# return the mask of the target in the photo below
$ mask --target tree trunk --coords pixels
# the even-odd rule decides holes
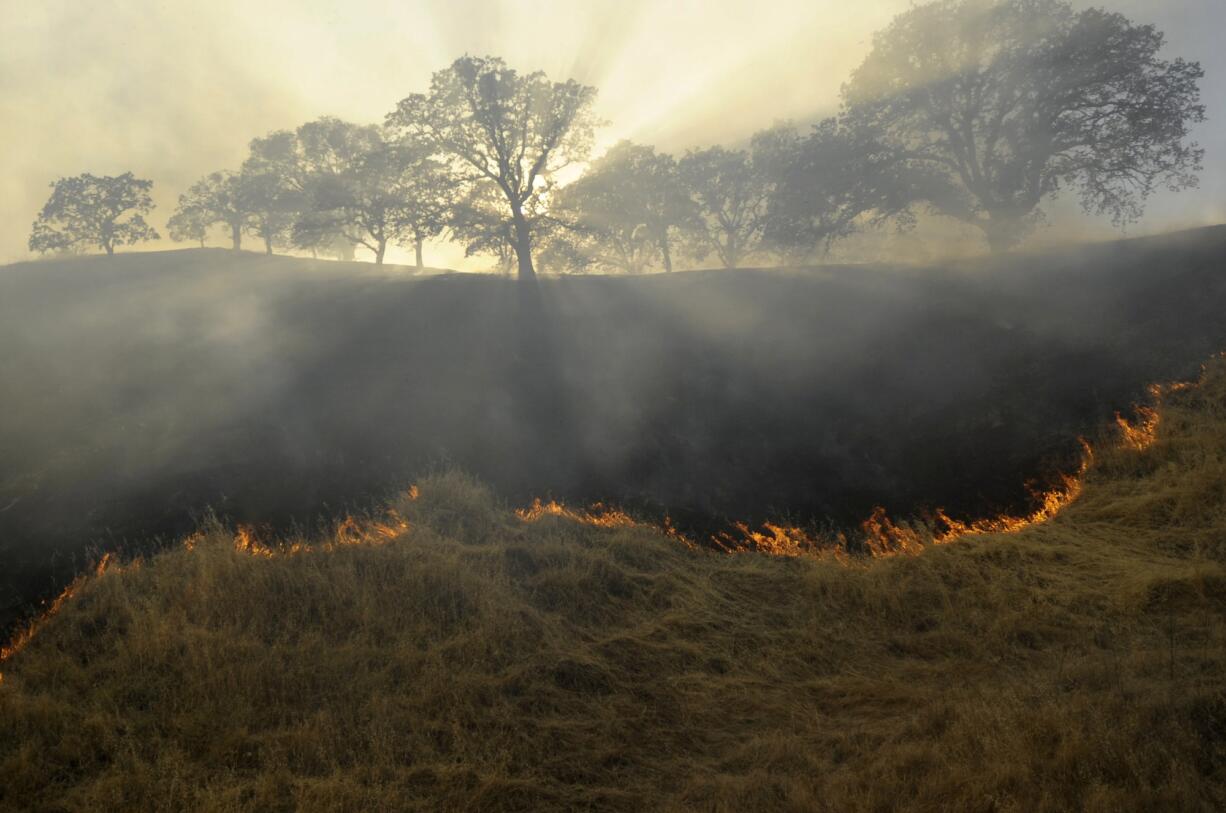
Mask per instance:
[[[377,244],[377,247],[375,253],[375,263],[378,267],[383,265],[387,242],[386,239],[380,239]]]
[[[199,243],[200,241],[200,246],[202,249],[205,248],[205,239],[201,236]]]
[[[415,251],[416,269],[419,273],[424,270],[423,253],[423,239],[418,237],[415,241]]]
[[[264,237],[266,253],[268,255],[273,255],[272,235],[267,233]]]
[[[519,205],[512,205],[513,221],[515,232],[515,248],[518,264],[518,278],[521,283],[535,284],[536,277],[531,254],[531,236],[528,223]]]
[[[660,239],[660,248],[662,255],[663,263],[665,272],[672,272],[673,269],[670,248],[670,242],[666,230],[662,235]]]
[[[113,256],[114,252],[114,247],[112,242],[108,241],[104,243],[104,248],[108,256]]]
[[[989,213],[989,220],[978,223],[983,231],[988,242],[990,250],[993,254],[1000,254],[1017,246],[1021,241],[1024,231],[1022,219],[1006,214],[997,213]]]
[[[233,251],[238,251],[241,249],[242,233],[241,225],[231,224],[232,234]]]
[[[727,241],[720,249],[718,253],[726,269],[733,269],[738,267],[741,260],[741,250],[737,235],[733,232],[726,230],[724,234]]]

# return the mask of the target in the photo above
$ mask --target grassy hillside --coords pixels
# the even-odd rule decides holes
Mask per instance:
[[[0,709],[0,809],[293,810],[860,810],[1089,811],[1222,809],[1226,797],[1226,359],[1209,366],[1203,384],[1167,394],[1153,445],[1099,450],[1079,499],[1049,522],[1009,535],[981,535],[865,563],[695,551],[646,527],[597,527],[551,516],[525,523],[467,477],[430,478],[383,514],[339,527],[330,539],[290,540],[276,550],[212,524],[174,551],[90,576],[4,665]]]
[[[710,271],[633,278],[600,276],[542,280],[553,353],[547,361],[521,358],[514,284],[482,275],[407,276],[374,272],[373,267],[208,249],[52,260],[0,269],[0,632],[38,598],[53,596],[86,560],[89,548],[135,553],[189,533],[209,507],[239,522],[289,527],[382,499],[388,489],[441,467],[458,466],[517,504],[550,495],[572,502],[608,501],[662,514],[696,530],[732,520],[858,524],[877,504],[902,517],[940,506],[959,519],[1027,508],[1026,482],[1076,460],[1076,440],[1144,396],[1148,382],[1193,374],[1202,359],[1226,346],[1226,227],[924,269],[876,266]],[[551,376],[545,387],[526,384],[543,370]]]

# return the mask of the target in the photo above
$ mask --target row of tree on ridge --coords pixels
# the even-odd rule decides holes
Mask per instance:
[[[246,234],[261,240],[267,253],[284,247],[351,258],[355,248],[367,248],[381,264],[390,245],[412,246],[420,269],[425,243],[446,234],[472,254],[491,255],[522,279],[534,279],[539,263],[556,270],[671,270],[678,251],[699,262],[713,256],[726,268],[769,254],[789,262],[805,262],[857,231],[889,223],[905,229],[922,210],[952,217],[981,229],[992,251],[1016,246],[1043,218],[1042,203],[1065,189],[1077,192],[1083,209],[1123,224],[1139,219],[1149,194],[1195,186],[1204,151],[1189,141],[1190,126],[1204,119],[1198,63],[1160,58],[1163,35],[1156,29],[1098,9],[1075,11],[1067,0],[939,0],[903,13],[875,37],[870,53],[843,88],[841,112],[804,132],[786,123],[758,132],[744,150],[717,146],[689,151],[678,160],[649,146],[622,141],[588,164],[596,129],[595,88],[509,68],[500,58],[466,56],[434,74],[428,91],[403,98],[381,124],[356,124],[328,117],[255,139],[240,170],[213,172],[186,190],[167,226],[173,239],[204,242],[213,228],[223,226],[236,250]],[[106,249],[159,237],[143,218],[151,209],[150,182],[127,174],[115,177],[79,176],[57,180],[30,238],[32,251],[64,251],[86,243]],[[568,184],[558,180],[583,165],[587,170]]]

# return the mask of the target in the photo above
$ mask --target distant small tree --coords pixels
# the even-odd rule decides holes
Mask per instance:
[[[678,174],[695,207],[696,215],[687,225],[686,231],[692,251],[699,260],[713,252],[724,267],[733,268],[761,250],[772,188],[770,175],[750,151],[714,147],[689,152],[679,161]]]
[[[903,226],[912,224],[907,209],[912,199],[902,170],[891,151],[878,143],[870,133],[854,130],[831,118],[817,123],[806,137],[781,126],[757,135],[754,148],[755,160],[770,179],[770,194],[763,236],[765,246],[793,262],[828,253],[833,244],[867,226],[879,225],[893,217]]]
[[[168,232],[171,239],[180,242],[199,242],[201,248],[205,247],[205,243],[212,221],[207,212],[198,208],[183,205],[183,196],[180,196],[180,205],[167,221]]]
[[[243,164],[237,180],[237,190],[249,214],[243,227],[246,231],[262,240],[267,254],[272,254],[275,247],[289,244],[293,228],[305,206],[304,172],[299,143],[295,132],[282,130],[251,141],[248,157]]]
[[[593,163],[582,177],[558,191],[555,215],[570,224],[581,255],[586,252],[594,264],[637,274],[658,260],[667,272],[672,270],[671,232],[693,220],[695,208],[681,186],[675,161],[667,154],[657,154],[653,147],[622,141]]]
[[[170,222],[188,230],[180,233],[195,239],[204,239],[189,230],[203,228],[205,232],[214,225],[219,224],[227,228],[234,251],[240,250],[243,232],[250,226],[254,213],[252,203],[248,201],[240,177],[232,172],[213,172],[195,183],[179,197],[178,206]],[[175,232],[172,228],[171,236],[177,239]]]
[[[1159,58],[1164,36],[1152,26],[1134,24],[1122,15],[1093,8],[1075,11],[1067,0],[939,0],[904,12],[874,38],[873,49],[842,91],[846,113],[857,127],[877,135],[913,173],[917,196],[937,211],[979,227],[993,250],[1004,250],[1018,243],[1042,216],[1040,202],[1066,188],[1077,189],[1086,212],[1109,215],[1118,225],[1137,220],[1150,193],[1162,185],[1174,191],[1194,185],[1204,151],[1188,141],[1189,125],[1204,120],[1198,84],[1204,73],[1198,63]]]
[[[398,214],[403,233],[414,245],[417,271],[424,270],[423,250],[425,242],[443,234],[452,218],[454,208],[460,197],[460,184],[448,165],[432,156],[430,146],[406,138],[397,145],[401,175],[399,185],[402,198]]]
[[[293,230],[294,244],[307,248],[330,242],[337,235],[372,251],[377,265],[382,263],[389,244],[413,243],[419,271],[423,266],[423,243],[439,235],[446,226],[455,185],[445,171],[444,165],[431,157],[431,148],[409,140],[389,139],[381,127],[356,125],[329,116],[298,127],[296,167],[286,173],[290,180],[288,184],[300,190],[304,204]]]
[[[341,235],[334,235],[329,242],[319,245],[316,250],[321,253],[341,261],[350,262],[354,261],[355,255],[353,244]]]
[[[154,208],[150,194],[153,181],[138,179],[129,172],[118,176],[97,176],[87,173],[57,180],[51,185],[53,192],[34,223],[29,243],[30,250],[42,253],[58,251],[75,251],[87,246],[99,246],[109,255],[113,255],[115,247],[159,238],[158,233],[142,217]]]
[[[352,259],[355,254],[353,244],[337,229],[316,228],[315,224],[308,228],[305,224],[311,217],[310,212],[300,214],[291,231],[291,244],[297,249],[309,252],[315,259],[321,254],[328,256],[341,257],[337,250],[343,245],[348,259]]]
[[[328,117],[302,125],[297,132],[301,158],[301,184],[304,206],[293,228],[294,242],[301,245],[328,240],[333,234],[340,234],[354,245],[369,249],[378,265],[382,264],[389,244],[398,240],[400,229],[398,211],[402,198],[399,182],[401,173],[396,152],[383,138],[379,127],[359,125]]]
[[[403,99],[387,119],[388,125],[407,137],[430,146],[435,154],[452,163],[460,177],[469,182],[487,181],[502,197],[499,208],[513,234],[520,281],[531,282],[536,280],[532,257],[532,227],[529,214],[553,186],[551,179],[557,171],[587,157],[596,123],[592,111],[596,90],[573,81],[551,82],[541,71],[524,75],[506,66],[502,59],[465,57],[433,75],[429,94],[415,94]]]

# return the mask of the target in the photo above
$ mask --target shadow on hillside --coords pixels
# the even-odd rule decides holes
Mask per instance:
[[[540,309],[518,302],[515,282],[476,274],[411,278],[363,273],[335,264],[205,250],[33,263],[0,268],[0,392],[6,413],[0,433],[0,608],[47,592],[81,564],[89,545],[138,547],[152,537],[187,533],[207,506],[240,521],[283,528],[373,500],[443,465],[468,469],[515,503],[550,495],[576,502],[604,500],[705,528],[730,519],[857,522],[879,503],[898,516],[942,505],[957,517],[1019,509],[1030,497],[1025,484],[1069,462],[1077,441],[1138,399],[1150,381],[1192,375],[1202,359],[1226,346],[1226,228],[929,269],[874,267],[694,272],[638,278],[589,277],[542,280]]]

